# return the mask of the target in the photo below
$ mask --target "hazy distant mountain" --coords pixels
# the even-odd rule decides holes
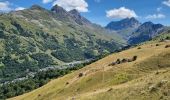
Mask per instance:
[[[118,21],[114,21],[108,24],[105,28],[110,30],[113,31],[117,32],[121,37],[128,41],[129,44],[136,44],[147,41],[153,38],[164,31],[165,29],[165,27],[163,25],[159,24],[155,24],[151,22],[146,22],[142,24],[137,20],[134,18],[128,18]]]
[[[151,39],[156,36],[163,31],[164,27],[162,24],[155,24],[151,22],[146,22],[144,23],[140,26],[138,28],[132,35],[128,41],[130,44],[136,44],[147,41]]]
[[[128,18],[118,21],[113,21],[108,24],[105,28],[107,29],[114,30],[119,31],[117,30],[121,30],[124,29],[122,30],[129,28],[137,28],[140,24],[140,22],[134,18],[132,17],[133,18]]]
[[[118,21],[113,21],[108,24],[105,28],[111,30],[111,31],[115,31],[125,39],[128,40],[129,36],[131,36],[134,31],[141,25],[139,21],[136,19],[132,17],[133,18],[128,18]]]

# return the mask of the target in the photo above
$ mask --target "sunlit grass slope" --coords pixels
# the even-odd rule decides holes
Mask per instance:
[[[154,42],[150,43],[147,43],[137,47],[129,49],[119,53],[115,53],[88,66],[80,70],[74,72],[58,79],[53,80],[46,85],[38,89],[20,96],[9,99],[12,100],[170,100],[170,48],[165,48],[166,45],[170,44],[170,42]],[[134,56],[138,56],[136,61],[124,63],[113,66],[107,66],[118,59],[128,58],[132,58]]]

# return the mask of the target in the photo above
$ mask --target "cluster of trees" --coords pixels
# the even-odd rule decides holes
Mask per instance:
[[[47,83],[50,79],[56,78],[66,74],[70,72],[70,70],[68,69],[64,69],[66,70],[51,70],[44,72],[40,72],[36,74],[33,78],[29,77],[31,78],[21,81],[17,81],[19,82],[13,83],[5,84],[0,87],[0,98],[3,99],[4,99],[12,97],[17,96],[30,91],[37,88],[42,86]]]
[[[47,67],[50,65],[54,65],[54,63],[51,57],[46,54],[41,53],[37,53],[32,55],[31,56],[33,60],[29,60],[29,57],[25,55],[21,56],[18,60],[18,58],[12,58],[11,55],[7,55],[2,58],[1,60],[0,58],[1,65],[3,65],[0,69],[0,76],[1,80],[0,81],[1,83],[6,81],[10,81],[19,77],[23,77],[27,75],[27,73],[31,72],[35,72],[39,71],[39,69]]]
[[[29,77],[28,79],[20,81],[13,83],[4,84],[1,86],[0,87],[0,99],[4,99],[20,95],[31,91],[40,87],[44,85],[52,79],[54,79],[60,77],[69,73],[75,70],[77,70],[87,65],[92,63],[93,62],[97,60],[94,60],[90,62],[77,65],[76,65],[73,67],[69,67],[65,69],[59,69],[44,71],[38,73],[33,77]]]
[[[57,49],[51,53],[51,55],[58,59],[59,59],[65,62],[70,62],[76,60],[83,60],[92,58],[96,58],[96,55],[94,51],[92,50],[94,49],[96,49],[91,47],[95,45],[89,45],[91,46],[82,48],[81,46],[85,45],[82,42],[78,41],[73,38],[69,39],[67,37],[64,41],[64,42],[63,46],[61,46]]]
[[[103,40],[97,40],[98,45],[100,45],[100,48],[99,49],[103,51],[104,50],[106,50],[110,52],[110,53],[116,51],[118,47],[119,48],[120,46],[121,45],[117,46],[119,45],[117,44],[113,41],[111,43],[107,41]],[[102,53],[103,53],[103,52],[102,51]]]
[[[41,53],[37,53],[30,56],[32,57],[32,58],[38,62],[38,66],[42,68],[44,67],[48,67],[49,65],[53,65],[54,63],[52,57],[51,57],[47,54]]]
[[[107,54],[112,52],[116,50],[115,48],[119,47],[113,42],[114,43],[109,43],[108,41],[100,40],[93,40],[89,41],[86,45],[87,45],[87,47],[80,41],[78,41],[73,38],[65,38],[64,40],[64,44],[58,44],[58,47],[54,48],[53,47],[53,52],[50,54],[56,58],[65,62],[70,62],[76,60],[81,60],[93,58],[97,58],[100,55],[107,53]],[[52,39],[45,43],[51,42],[50,43],[51,45],[53,40],[54,41],[55,39],[54,38]],[[92,42],[92,41],[96,41],[96,45]],[[82,47],[83,46],[85,47]],[[94,51],[95,50],[97,51]]]
[[[166,40],[170,40],[170,36],[168,36],[167,35]]]

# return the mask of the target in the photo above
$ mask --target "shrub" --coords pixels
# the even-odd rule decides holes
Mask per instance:
[[[120,64],[121,63],[120,59],[117,59],[116,64]]]
[[[167,35],[166,40],[170,40],[170,37],[168,36]]]
[[[112,66],[116,65],[115,61],[114,63],[113,61],[112,63],[107,66]]]
[[[170,45],[166,45],[165,48],[169,48],[170,46]]]
[[[83,73],[79,73],[79,77],[82,77],[84,74]]]
[[[141,49],[141,47],[136,48],[139,49]]]
[[[68,83],[70,82],[66,82],[66,85],[70,84]]]
[[[137,56],[133,56],[132,61],[136,61],[137,60]]]
[[[124,63],[128,62],[128,59],[124,58],[124,60],[123,58],[121,62]]]
[[[156,44],[156,46],[159,46],[159,44]]]
[[[111,88],[107,91],[109,92],[113,90],[113,88]]]

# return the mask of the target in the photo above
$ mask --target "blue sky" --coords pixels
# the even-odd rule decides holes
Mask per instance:
[[[155,23],[160,23],[166,25],[170,25],[170,0],[0,0],[0,11],[3,12],[7,12],[13,10],[21,10],[25,8],[29,8],[31,5],[36,4],[37,4],[47,9],[50,9],[53,5],[57,4],[62,7],[69,11],[69,10],[73,9],[77,9],[81,14],[94,23],[97,23],[103,26],[104,26],[110,22],[111,21],[119,20],[128,17],[136,17],[139,21],[143,22],[147,21],[151,21]]]

